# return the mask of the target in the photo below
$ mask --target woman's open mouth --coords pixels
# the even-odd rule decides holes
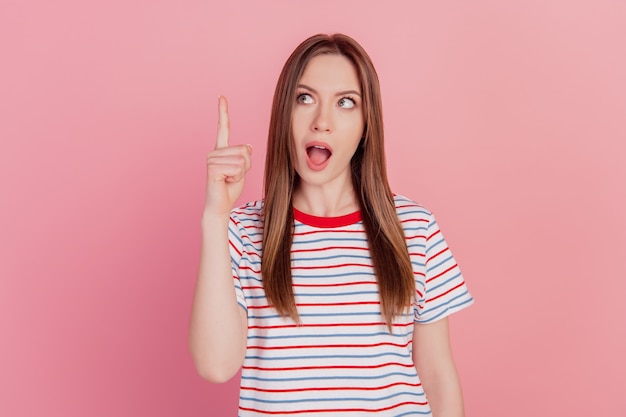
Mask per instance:
[[[332,154],[332,151],[329,146],[325,144],[316,143],[312,143],[306,146],[307,158],[307,163],[310,169],[317,171],[322,170],[327,164]]]

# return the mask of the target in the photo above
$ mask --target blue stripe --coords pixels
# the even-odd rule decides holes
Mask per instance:
[[[447,262],[454,259],[453,258],[452,255],[449,255],[448,257],[436,264],[431,266],[426,269],[426,272],[429,272]]]
[[[303,261],[301,262],[308,261],[324,261],[332,259],[342,258],[346,258],[363,259],[371,262],[371,257],[366,255],[352,255],[346,254],[334,255],[323,257],[307,258],[303,258],[299,253],[297,258],[293,256],[292,261]],[[329,266],[332,267],[332,265]]]
[[[261,246],[256,246],[250,242],[247,242],[243,243],[242,241],[243,248],[247,251],[251,251],[248,249],[252,248],[252,251],[250,252],[257,253],[261,252],[260,247]]]
[[[338,274],[311,275],[293,275],[293,278],[306,279],[326,279],[343,277],[354,276],[374,276],[376,275],[372,272],[361,271],[363,272],[350,272]]]
[[[460,288],[455,291],[463,290],[464,291],[455,296],[447,299],[443,298],[440,304],[434,305],[428,308],[428,310],[433,311],[444,307],[449,308],[455,307],[453,303],[461,298],[465,297],[469,295],[469,296],[471,300],[471,296],[469,293],[466,288]]]
[[[373,311],[371,312],[348,312],[339,314],[335,313],[314,313],[300,314],[300,317],[319,317],[340,316],[355,316],[370,315],[375,316],[379,318],[380,316],[380,311]],[[267,319],[278,318],[282,316],[275,314],[268,315],[250,316],[251,319]]]
[[[293,279],[301,279],[306,280],[313,279],[326,280],[330,280],[333,278],[337,278],[357,276],[376,276],[373,272],[364,272],[351,272],[340,274],[313,275],[293,275]],[[254,281],[258,283],[262,283],[261,279],[253,275],[245,275],[248,273],[254,273],[251,271],[242,271],[242,275],[239,276],[240,280],[250,281]]]
[[[427,227],[423,226],[419,227],[403,227],[403,230],[406,232],[411,231],[415,232],[420,231],[427,231]]]
[[[242,271],[242,275],[239,276],[240,281],[254,281],[258,283],[262,283],[262,280],[254,275],[251,276],[247,275],[243,275],[243,274],[248,273],[254,273],[251,271]]]
[[[376,309],[376,310],[365,311],[359,312],[334,312],[320,313],[322,312],[314,313],[304,313],[300,314],[300,317],[332,317],[341,318],[351,316],[373,316],[377,318],[381,318],[381,314],[380,310]],[[266,315],[258,315],[250,316],[250,318],[261,319],[267,319],[278,318],[282,317],[278,314],[268,314]],[[397,317],[408,317],[412,316],[412,313],[404,313]]]
[[[431,293],[435,290],[443,286],[444,286],[450,282],[455,280],[461,276],[461,274],[459,271],[457,274],[451,277],[444,282],[441,283],[435,286],[428,288],[427,287],[426,294]]]
[[[417,262],[411,262],[411,264],[420,268],[424,268],[425,267],[425,263]]]
[[[373,398],[368,398],[364,397],[352,398],[348,397],[342,398],[341,397],[333,398],[324,397],[320,398],[294,399],[289,400],[285,399],[275,400],[271,400],[241,396],[240,399],[256,402],[273,404],[296,403],[321,402],[338,402],[342,401],[375,402],[387,400],[396,397],[405,395],[409,396],[418,397],[424,396],[424,393],[410,392],[397,392],[383,397]]]
[[[250,259],[246,256],[243,256],[241,260],[242,263],[246,262],[250,265],[261,265],[261,261],[260,259],[257,261]]]
[[[428,217],[432,214],[431,213],[425,210],[421,209],[417,209],[401,208],[403,209],[398,209],[398,215],[402,220],[402,217],[411,215],[420,214],[424,215],[424,217]],[[415,219],[412,217],[411,216],[411,220],[416,220],[420,218]],[[409,202],[408,200],[407,203]]]
[[[351,334],[342,333],[338,334],[318,334],[296,335],[267,336],[260,335],[254,336],[249,335],[248,339],[268,340],[283,339],[306,339],[313,338],[317,339],[324,338],[331,338],[335,337],[340,338],[358,338],[363,337],[367,338],[372,336],[389,335],[389,332],[379,332],[377,333],[373,333],[365,334],[361,333]],[[393,334],[393,337],[404,338],[408,337],[411,333],[410,331],[405,333]],[[311,346],[312,349],[316,346]]]
[[[409,249],[414,248],[425,249],[426,247],[426,245],[425,244],[417,243],[411,243],[407,245],[408,250]]]
[[[444,239],[440,239],[440,240],[436,242],[429,245],[426,249],[426,254],[427,256],[435,250],[437,246],[441,245],[443,243],[445,247],[445,243]]]
[[[295,241],[294,239],[293,246],[300,245],[308,245],[313,243],[328,242],[356,242],[363,243],[363,242],[367,243],[367,239],[349,238],[335,238],[323,237],[325,238],[310,240],[301,240]]]
[[[337,380],[371,380],[384,379],[390,377],[395,377],[397,376],[404,377],[414,378],[418,375],[415,373],[411,373],[394,372],[385,374],[373,376],[364,376],[342,375],[331,375],[315,377],[304,377],[282,378],[269,378],[255,377],[242,374],[241,379],[252,380],[267,382],[284,382],[307,381],[323,381],[328,380],[332,381]]]
[[[234,240],[236,241],[241,245],[243,245],[243,242],[240,236],[239,235],[238,231],[234,230],[233,229],[229,227],[228,232],[229,232],[229,236],[233,239],[230,240]]]
[[[331,293],[310,293],[296,292],[294,296],[307,297],[336,297],[356,295],[378,295],[378,291],[359,291],[357,292],[353,292]],[[259,295],[257,296],[251,296],[245,297],[248,299],[257,299],[266,298],[266,295]]]
[[[420,323],[427,323],[435,321],[438,319],[462,309],[464,305],[471,303],[474,300],[471,296],[465,300],[459,303],[455,304],[451,304],[449,303],[461,297],[468,295],[467,290],[464,293],[450,300],[446,303],[436,307],[430,308],[421,314],[423,315],[431,311],[436,310],[444,306],[447,307],[437,314],[430,318],[424,320],[418,319],[417,321]]]
[[[333,255],[325,257],[319,257],[309,258],[301,257],[301,255],[292,258],[292,261],[295,261],[304,263],[316,261],[325,261],[333,259],[341,258],[346,259],[359,259],[367,261],[371,261],[371,257],[363,255],[353,255],[342,254],[338,255]],[[242,262],[246,261],[249,265],[261,265],[261,260],[252,260],[246,256],[242,256],[241,260]],[[329,268],[333,267],[333,265],[328,265]]]

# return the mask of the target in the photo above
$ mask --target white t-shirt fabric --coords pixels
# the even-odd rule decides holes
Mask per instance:
[[[406,197],[395,195],[394,201],[403,228],[415,278],[416,292],[412,310],[394,319],[391,335],[381,313],[377,284],[370,257],[366,235],[359,211],[342,217],[316,217],[294,210],[294,236],[291,254],[293,286],[301,324],[280,316],[268,303],[262,286],[261,263],[263,229],[262,200],[249,203],[230,212],[229,237],[233,277],[238,302],[248,315],[248,346],[242,369],[239,408],[239,417],[288,415],[307,416],[339,416],[354,417],[375,413],[382,416],[431,416],[431,411],[412,360],[412,339],[414,323],[431,323],[469,306],[474,302],[458,266],[432,213]]]

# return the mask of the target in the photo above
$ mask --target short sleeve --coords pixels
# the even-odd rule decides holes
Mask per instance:
[[[450,250],[442,234],[434,215],[430,213],[428,217],[428,222],[425,235],[424,274],[418,286],[416,305],[414,310],[415,322],[422,323],[434,322],[473,304],[474,300],[468,289],[459,267]]]
[[[231,213],[229,224],[228,233],[229,246],[231,261],[231,267],[234,284],[234,288],[236,295],[238,304],[245,310],[247,311],[247,305],[239,276],[239,266],[241,261],[244,248],[242,234],[244,230],[239,221],[234,213]]]

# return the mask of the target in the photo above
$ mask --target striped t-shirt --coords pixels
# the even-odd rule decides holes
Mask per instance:
[[[263,228],[262,201],[253,202],[232,211],[229,229],[232,269],[238,302],[247,311],[248,323],[247,350],[242,369],[239,408],[240,417],[278,415],[355,417],[374,413],[385,416],[431,416],[430,409],[412,360],[413,324],[433,322],[472,304],[473,299],[432,213],[405,197],[395,196],[398,216],[403,227],[415,277],[416,294],[412,310],[394,320],[391,335],[381,314],[378,291],[363,224],[359,212],[339,217],[314,217],[295,210],[294,233],[291,260],[294,292],[301,321],[300,325],[281,317],[269,306],[262,287],[261,262]]]

